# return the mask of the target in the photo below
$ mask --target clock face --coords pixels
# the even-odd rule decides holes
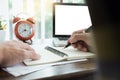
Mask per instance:
[[[32,26],[26,23],[23,23],[19,25],[18,30],[19,35],[23,37],[29,37],[32,33]]]
[[[27,21],[19,21],[15,26],[15,31],[14,29],[16,37],[21,40],[25,41],[26,40],[32,40],[30,39],[34,36],[35,30],[35,28],[33,24]]]

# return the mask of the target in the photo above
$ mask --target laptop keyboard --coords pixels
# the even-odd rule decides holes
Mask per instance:
[[[68,37],[58,37],[59,40],[68,40]]]

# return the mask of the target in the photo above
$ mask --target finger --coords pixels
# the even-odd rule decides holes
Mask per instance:
[[[84,46],[80,44],[78,46],[78,50],[82,51],[87,52],[87,48]]]
[[[77,48],[80,50],[82,50],[83,46],[80,44],[79,43]]]
[[[87,52],[87,48],[85,47],[84,47],[80,50],[86,52]]]
[[[75,43],[74,42],[78,41],[77,36],[78,35],[72,35],[69,39],[70,44],[71,43]]]
[[[71,34],[73,35],[78,34],[85,33],[85,29],[81,30],[75,31]]]
[[[76,48],[78,47],[78,44],[72,44],[73,47]]]
[[[34,48],[33,49],[30,45],[26,44],[25,46],[24,44],[24,49],[28,50],[35,51]]]
[[[40,55],[36,53],[33,51],[27,51],[26,55],[26,59],[29,59],[36,60],[40,59]]]
[[[23,49],[28,50],[34,50],[29,44],[21,42],[22,41],[16,41],[17,45],[18,46]]]

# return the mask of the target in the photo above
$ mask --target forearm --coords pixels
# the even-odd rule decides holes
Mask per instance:
[[[91,32],[90,31],[88,43],[89,44],[89,48],[90,52],[95,52],[95,44],[93,36],[93,33]]]

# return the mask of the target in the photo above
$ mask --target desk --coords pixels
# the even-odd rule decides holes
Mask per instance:
[[[4,71],[0,69],[0,80],[32,80],[30,79],[35,80],[37,79],[42,80],[77,80],[75,79],[80,78],[80,80],[89,80],[89,79],[85,79],[91,77],[91,76],[93,77],[93,73],[94,74],[96,70],[95,70],[96,68],[94,62],[94,60],[89,60],[86,62],[76,62],[68,64],[53,66],[48,67],[45,69],[31,73],[23,76],[17,77],[15,77]],[[44,40],[40,41],[39,40],[33,43],[35,46],[36,44],[41,46],[38,47],[43,47],[49,44],[50,45],[52,45],[52,42],[49,38],[48,40]],[[93,80],[93,78],[90,79],[90,80]]]
[[[88,80],[90,79],[85,79],[91,77],[92,77],[90,80],[93,80],[93,77],[94,74],[96,70],[95,70],[96,68],[94,62],[95,61],[90,60],[86,62],[76,62],[68,64],[61,65],[48,67],[48,68],[35,72],[22,76],[18,77],[14,77],[6,72],[2,70],[0,70],[0,80],[30,80],[32,79],[36,80],[34,79],[45,80],[76,80],[77,78],[81,78],[78,80]]]

